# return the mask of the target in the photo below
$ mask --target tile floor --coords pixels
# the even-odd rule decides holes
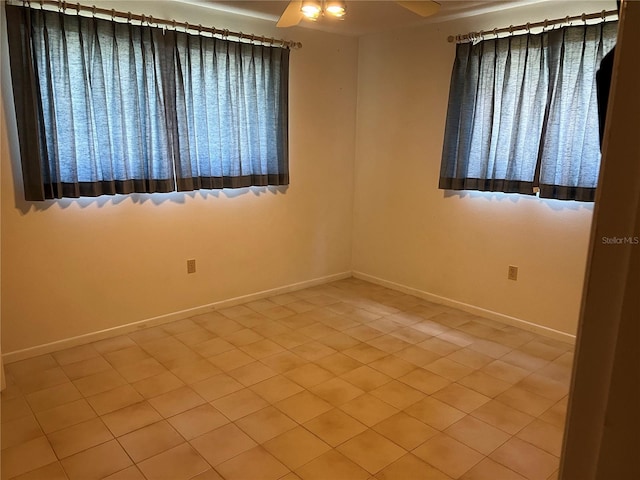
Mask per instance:
[[[325,480],[392,479],[539,480],[556,479],[572,358],[572,346],[352,278],[194,317],[7,365],[8,387],[2,394],[2,479],[132,479]]]

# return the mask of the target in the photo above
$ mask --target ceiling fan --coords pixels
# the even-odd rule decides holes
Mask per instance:
[[[291,0],[283,13],[277,23],[277,27],[289,27],[297,25],[304,18],[314,21],[324,14],[338,18],[343,18],[346,14],[346,1],[317,0]],[[440,6],[437,2],[430,0],[415,0],[403,1],[395,0],[394,2],[416,14],[425,17],[433,15],[438,11]]]

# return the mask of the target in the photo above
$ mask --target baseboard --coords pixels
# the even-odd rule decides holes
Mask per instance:
[[[386,280],[360,272],[352,272],[353,277],[357,278],[424,299],[431,302],[451,307],[505,324],[513,326],[529,331],[557,340],[571,344],[575,344],[575,336],[567,333],[510,316],[444,297]]]
[[[233,298],[224,300],[123,325],[19,350],[2,354],[2,361],[6,364],[73,347],[137,331],[143,329],[242,304],[276,295],[287,293],[351,277],[357,278],[436,303],[461,310],[505,324],[514,326],[557,340],[574,344],[576,336],[513,317],[403,285],[360,272],[353,272],[344,272]]]
[[[146,328],[156,326],[202,314],[281,294],[288,293],[316,286],[351,277],[351,272],[342,272],[342,273],[330,275],[285,286],[224,300],[151,318],[111,328],[85,334],[2,354],[2,361],[6,364],[69,348],[137,331]]]

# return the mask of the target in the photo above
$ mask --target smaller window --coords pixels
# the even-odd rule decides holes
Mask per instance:
[[[532,194],[539,188],[541,197],[568,200],[594,201],[600,163],[599,134],[595,77],[601,59],[615,45],[617,21],[557,29],[539,34],[527,34],[458,45],[452,76],[439,185],[443,189],[496,191],[510,193]]]

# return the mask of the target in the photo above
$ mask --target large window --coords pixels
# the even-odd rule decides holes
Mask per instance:
[[[529,34],[458,45],[452,76],[439,186],[443,189],[492,191],[512,193],[532,194],[539,189],[540,197],[593,202],[599,172],[600,158],[596,74],[601,59],[614,46],[618,22],[560,28],[540,34]]]
[[[288,184],[288,49],[240,42],[77,15],[6,5],[11,65],[26,200],[141,192],[145,193]]]

